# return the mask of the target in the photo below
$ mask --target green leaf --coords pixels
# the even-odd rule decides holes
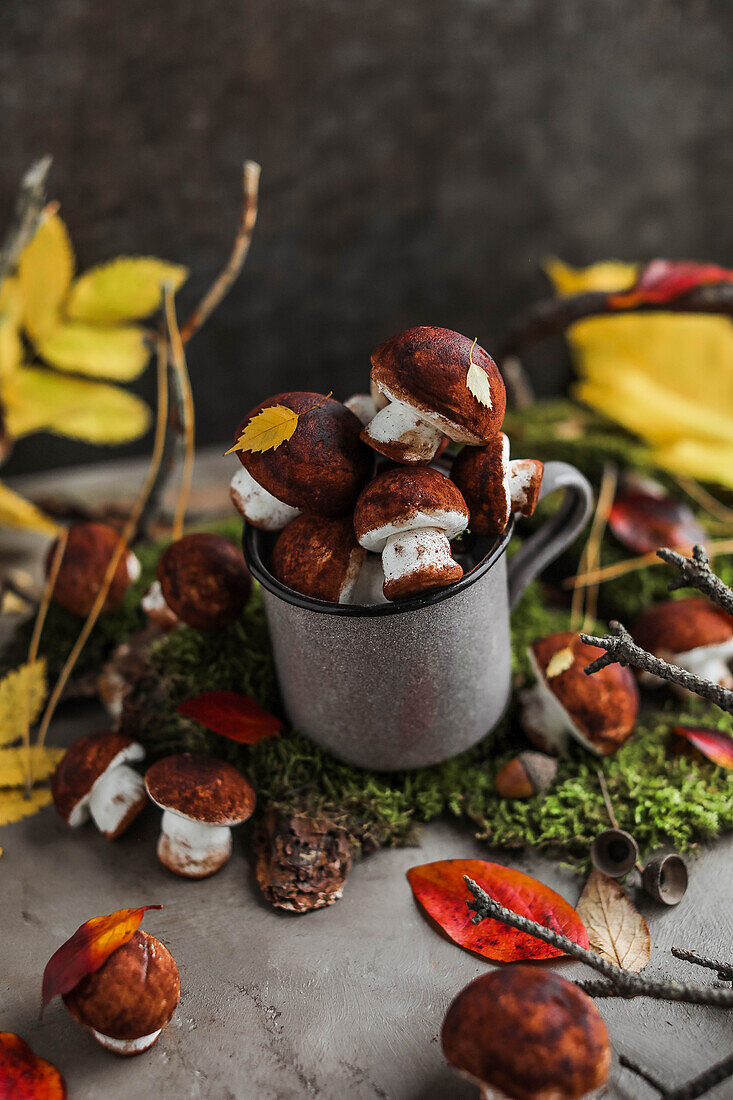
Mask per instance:
[[[121,257],[93,268],[79,277],[72,285],[66,307],[68,318],[95,323],[116,323],[145,317],[160,307],[161,301],[161,283],[170,282],[177,291],[188,275],[187,268],[150,257]]]
[[[106,327],[87,324],[82,322],[67,322],[54,330],[49,337],[38,344],[38,351],[45,361],[62,370],[117,381],[129,381],[138,377],[146,367],[150,354],[143,329],[135,326]]]
[[[59,323],[61,311],[74,271],[74,255],[65,225],[59,215],[55,214],[43,221],[35,236],[21,254],[18,266],[18,280],[23,312],[24,327],[34,342],[45,339]]]

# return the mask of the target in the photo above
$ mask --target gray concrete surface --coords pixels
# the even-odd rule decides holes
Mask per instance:
[[[49,808],[0,832],[0,1029],[15,1031],[64,1072],[71,1100],[233,1100],[347,1100],[473,1100],[477,1093],[443,1064],[438,1037],[446,1007],[459,988],[491,966],[442,938],[420,914],[404,877],[409,866],[440,858],[493,856],[468,830],[449,822],[426,828],[420,848],[378,852],[352,869],[343,899],[332,908],[304,916],[277,914],[260,899],[241,836],[230,862],[216,877],[196,883],[177,879],[158,865],[155,850],[159,813],[150,807],[124,837],[110,846],[90,825],[72,833]],[[123,907],[158,903],[165,908],[148,914],[143,927],[169,945],[181,972],[183,998],[174,1019],[154,1049],[136,1059],[120,1059],[106,1052],[72,1021],[58,998],[38,1017],[42,971],[50,955],[85,919]],[[609,1029],[616,1057],[608,1096],[613,1100],[644,1100],[657,1094],[617,1066],[617,1054],[626,1053],[670,1083],[681,1083],[731,1052],[730,1015],[712,1009],[639,1000],[598,1002]],[[726,959],[733,955],[733,887],[731,880],[732,837],[704,849],[693,863],[690,890],[678,909],[664,910],[638,897],[651,929],[653,953],[648,972],[708,982],[708,976],[674,959],[667,950],[674,944]],[[510,862],[553,886],[574,904],[582,886],[575,875],[531,853]],[[91,706],[64,710],[52,728],[50,742],[64,745],[100,723],[100,712]],[[138,478],[139,468],[86,471],[82,487],[86,499],[95,499],[112,477],[120,493]],[[227,461],[214,452],[197,462],[197,488],[220,482]],[[4,535],[1,559],[31,561],[32,539]],[[712,1100],[731,1100],[733,1080],[708,1093]],[[567,961],[553,964],[569,977],[582,976],[585,968]],[[82,484],[75,473],[56,481],[58,490]]]

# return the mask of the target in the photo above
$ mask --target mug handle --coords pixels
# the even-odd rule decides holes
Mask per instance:
[[[552,461],[545,464],[539,500],[560,489],[564,490],[564,498],[558,511],[538,530],[529,537],[508,564],[509,607],[513,610],[530,582],[571,544],[587,522],[593,507],[593,490],[585,476],[573,466],[564,462]]]

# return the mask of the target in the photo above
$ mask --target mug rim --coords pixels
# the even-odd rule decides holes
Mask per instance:
[[[504,553],[512,537],[515,517],[511,516],[507,527],[479,562],[459,580],[443,588],[403,601],[372,605],[342,604],[312,598],[289,588],[273,576],[262,560],[260,545],[264,532],[254,527],[245,520],[242,539],[243,554],[249,571],[261,586],[285,602],[302,609],[321,614],[329,614],[350,617],[373,617],[407,613],[422,610],[444,601],[466,590],[489,571]]]

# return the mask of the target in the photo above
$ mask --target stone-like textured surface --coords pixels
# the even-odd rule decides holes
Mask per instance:
[[[158,0],[128,0],[124,7],[87,0],[6,0],[0,12],[0,210],[7,213],[22,169],[46,150],[55,155],[52,183],[85,265],[123,250],[155,253],[191,264],[195,275],[180,297],[183,307],[208,283],[228,249],[238,209],[239,165],[247,155],[263,162],[262,213],[246,275],[190,351],[201,441],[228,438],[242,414],[268,393],[304,387],[343,396],[364,385],[371,349],[402,327],[427,322],[456,328],[492,349],[505,316],[543,288],[536,265],[550,251],[580,263],[599,257],[695,256],[733,263],[733,231],[727,214],[733,155],[726,108],[733,89],[733,9],[714,0],[587,0],[427,0],[399,5],[389,0]],[[18,447],[13,467],[48,466],[93,452],[31,441]],[[543,355],[535,373],[541,390],[556,388],[560,379]],[[150,371],[141,388],[151,397],[155,381]]]

